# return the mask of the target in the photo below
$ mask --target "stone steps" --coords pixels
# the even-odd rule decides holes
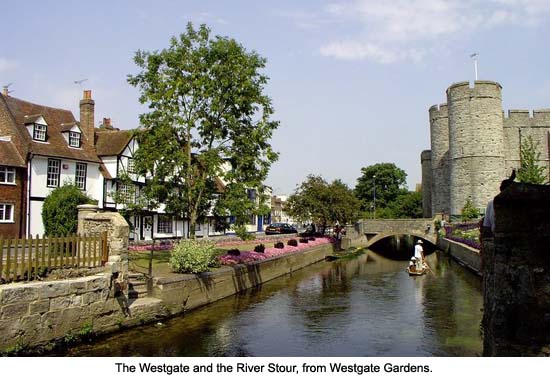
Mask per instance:
[[[147,297],[147,281],[146,276],[140,273],[129,273],[128,278],[128,299],[134,299],[143,298]]]

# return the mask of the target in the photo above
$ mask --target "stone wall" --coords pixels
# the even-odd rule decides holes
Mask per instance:
[[[154,296],[164,302],[172,314],[182,313],[218,300],[255,286],[320,261],[324,259],[330,245],[321,245],[305,251],[268,259],[250,264],[242,264],[231,267],[224,267],[217,271],[196,275],[176,275],[156,280],[154,287]]]
[[[458,262],[464,267],[469,269],[480,276],[482,275],[482,264],[480,252],[479,250],[472,248],[464,244],[453,241],[442,237],[438,237],[437,244],[439,248]]]
[[[74,339],[90,333],[104,333],[118,330],[123,327],[132,326],[151,321],[166,316],[166,311],[159,301],[140,300],[130,303],[123,296],[111,299],[112,281],[110,272],[76,279],[47,282],[15,283],[0,286],[0,352],[5,352],[50,345],[58,341],[69,342]]]
[[[527,185],[515,183],[497,196],[494,201],[495,215],[495,238],[483,241],[484,271],[484,356],[495,356],[550,355],[550,186]]]

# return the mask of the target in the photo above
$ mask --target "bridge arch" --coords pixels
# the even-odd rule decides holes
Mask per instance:
[[[405,235],[409,235],[417,237],[421,239],[426,242],[428,242],[436,247],[436,239],[433,238],[433,236],[423,234],[416,232],[382,232],[372,235],[367,235],[367,242],[366,246],[367,248],[371,246],[380,241],[393,236]]]
[[[364,235],[367,240],[366,245],[368,247],[388,237],[403,235],[409,235],[417,237],[435,246],[437,245],[437,231],[435,225],[435,219],[366,219],[358,222],[358,233]]]

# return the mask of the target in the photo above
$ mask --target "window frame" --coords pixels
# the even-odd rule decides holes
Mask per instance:
[[[47,140],[47,125],[35,123],[33,127],[33,140],[42,142],[46,142]],[[43,132],[43,139],[40,138],[42,137],[38,137],[42,135]]]
[[[173,234],[174,230],[174,222],[172,216],[168,215],[158,215],[157,220],[157,233],[162,234]],[[168,226],[169,223],[169,228]]]
[[[11,185],[16,185],[16,171],[15,167],[5,166],[0,166],[0,174],[4,172],[4,181],[0,180],[0,184]],[[13,174],[13,181],[9,182],[9,176]]]
[[[87,163],[80,162],[76,162],[75,171],[75,185],[81,190],[86,190],[87,180]],[[81,170],[83,165],[83,173],[79,174],[79,165]],[[79,177],[81,178],[79,184]]]
[[[80,148],[81,146],[81,137],[83,135],[79,132],[69,131],[69,146],[75,148]],[[77,145],[72,144],[71,138],[77,139]]]
[[[127,164],[126,169],[128,174],[136,174],[134,160],[133,158],[127,158]]]
[[[15,223],[14,215],[15,205],[12,203],[0,203],[0,223]],[[9,206],[10,215],[8,219],[6,219],[6,206]]]
[[[58,188],[60,184],[61,162],[62,161],[58,159],[48,158],[47,171],[47,180],[46,184],[48,188]],[[51,172],[50,169],[54,169],[57,167],[57,173]],[[50,180],[54,180],[55,178],[55,185],[52,183],[50,183]],[[50,177],[50,174],[56,175],[56,178]],[[54,162],[57,166],[53,166]]]

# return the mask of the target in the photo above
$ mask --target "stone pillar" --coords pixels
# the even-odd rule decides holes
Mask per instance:
[[[125,219],[118,212],[98,212],[97,206],[91,205],[80,205],[78,208],[78,235],[89,234],[95,234],[107,232],[107,238],[109,254],[109,260],[105,265],[111,273],[122,273],[126,274],[128,269],[128,253],[129,231],[129,226]]]
[[[93,214],[98,212],[99,208],[97,205],[89,204],[83,204],[85,205],[81,205],[77,206],[78,214],[78,220],[77,233],[80,235],[84,233],[84,218],[90,214]]]
[[[493,239],[484,240],[482,253],[484,266],[484,315],[483,319],[484,335],[484,356],[505,356],[550,355],[550,186],[527,185],[515,183],[497,196],[494,201],[495,215],[495,231]]]

